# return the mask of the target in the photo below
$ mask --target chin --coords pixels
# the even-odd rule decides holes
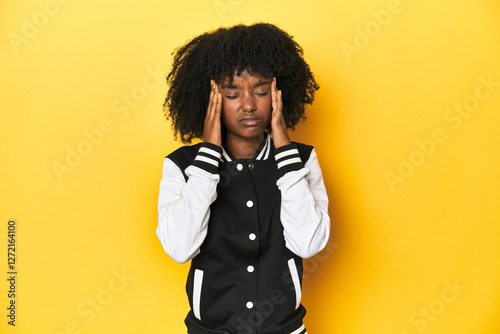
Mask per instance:
[[[256,138],[264,135],[265,132],[264,129],[255,127],[256,128],[251,128],[235,133],[236,135],[243,138],[250,139]]]

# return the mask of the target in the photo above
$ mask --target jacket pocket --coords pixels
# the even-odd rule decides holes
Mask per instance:
[[[296,297],[296,304],[295,309],[296,309],[300,306],[301,300],[301,287],[299,275],[297,269],[296,264],[293,258],[288,261],[288,264],[291,275],[292,281],[295,289]]]
[[[204,272],[202,270],[196,269],[194,273],[193,294],[193,298],[192,302],[193,308],[193,313],[196,318],[201,321],[200,309],[201,293],[202,289],[203,277]]]

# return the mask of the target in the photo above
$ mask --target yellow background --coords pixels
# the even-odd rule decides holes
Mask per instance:
[[[156,204],[163,157],[177,147],[161,107],[166,90],[165,83],[156,81],[150,72],[168,73],[173,49],[198,34],[220,26],[261,21],[273,22],[296,37],[321,87],[307,120],[292,135],[294,140],[316,145],[331,203],[332,239],[326,251],[306,262],[303,302],[308,310],[305,322],[310,334],[411,334],[418,333],[491,334],[500,333],[500,158],[499,154],[500,102],[500,4],[494,0],[309,1],[215,0],[179,1],[67,1],[54,7],[55,0],[3,1],[0,7],[0,105],[1,115],[0,186],[2,277],[7,276],[6,233],[9,218],[17,219],[17,327],[7,326],[7,283],[0,279],[1,333],[185,333],[183,321],[189,307],[184,289],[188,265],[177,264],[164,253],[154,231],[157,224]],[[53,166],[67,165],[67,152],[78,149],[87,154],[58,176]],[[466,103],[474,110],[466,117],[448,110]],[[481,87],[481,78],[497,83]],[[94,133],[91,147],[85,133]],[[442,131],[435,142],[432,133]],[[409,158],[417,165],[408,167]]]

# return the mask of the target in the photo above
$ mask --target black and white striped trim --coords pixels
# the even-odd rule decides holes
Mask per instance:
[[[301,326],[301,327],[289,334],[307,334],[307,332],[304,325]]]
[[[289,334],[308,334],[306,330],[304,325],[301,326],[301,327],[294,331]]]
[[[303,164],[300,158],[298,150],[295,144],[290,144],[281,147],[275,150],[275,158],[277,162],[278,172],[278,176],[279,178],[291,171],[295,171],[303,168]]]
[[[218,171],[219,162],[221,159],[222,151],[221,147],[211,143],[203,142],[201,145],[196,157],[193,163],[193,165],[203,169],[215,175]]]
[[[233,161],[232,160],[231,158],[224,148],[223,146],[222,149],[222,161],[227,162]]]
[[[256,158],[256,160],[267,160],[269,157],[270,152],[271,148],[271,137],[267,134],[266,133],[266,138],[264,146],[260,152],[258,154]]]

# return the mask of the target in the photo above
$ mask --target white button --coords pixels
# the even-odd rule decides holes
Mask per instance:
[[[254,272],[254,267],[251,265],[250,264],[247,268],[247,271],[251,273]]]
[[[246,205],[248,206],[246,207],[250,207],[249,208],[253,206],[253,201],[249,200],[250,201],[247,201]]]
[[[237,164],[237,166],[236,166],[239,171],[241,171],[243,169],[243,165],[241,164]]]
[[[253,308],[253,303],[250,301],[246,303],[246,307],[249,309]]]
[[[249,236],[249,239],[253,241],[254,240],[256,239],[256,235],[253,233],[252,232]]]

